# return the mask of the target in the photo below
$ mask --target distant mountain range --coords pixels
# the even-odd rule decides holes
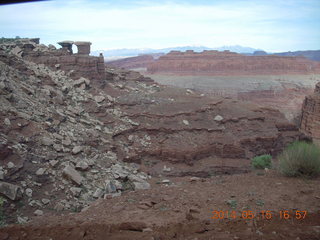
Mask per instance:
[[[211,48],[203,46],[188,46],[176,47],[157,49],[148,48],[136,49],[121,49],[103,50],[91,51],[91,55],[96,56],[100,55],[99,54],[99,53],[103,53],[104,57],[112,59],[113,58],[131,57],[141,55],[148,54],[161,53],[165,54],[173,50],[180,51],[192,50],[196,52],[201,52],[205,50],[214,50],[223,51],[228,50],[232,52],[243,53],[253,54],[256,51],[262,51],[261,49],[257,49],[249,47],[244,47],[239,45],[235,45],[233,46],[224,46],[215,48]]]

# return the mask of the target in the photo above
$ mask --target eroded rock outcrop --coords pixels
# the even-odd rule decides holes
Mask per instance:
[[[173,51],[161,57],[148,66],[148,73],[169,73],[181,75],[236,75],[240,74],[244,75],[249,74],[301,74],[320,73],[320,63],[309,60],[303,57],[288,57],[271,55],[265,56],[247,56],[227,51],[222,52],[214,51],[205,51],[198,53],[191,50],[185,52]]]
[[[320,141],[320,82],[316,85],[315,89],[314,94],[310,95],[306,97],[303,103],[302,111],[301,126],[301,130],[309,136],[318,141]]]
[[[57,50],[53,45],[46,46],[43,44],[37,44],[36,42],[29,39],[24,39],[0,45],[4,51],[9,51],[15,55],[24,59],[40,64],[44,64],[54,70],[61,70],[66,72],[71,78],[76,79],[83,77],[101,81],[106,78],[104,63],[104,59],[102,55],[98,57],[89,56],[91,42],[82,42],[64,41],[57,43],[63,47]],[[73,43],[78,46],[78,53],[73,55],[72,48]]]

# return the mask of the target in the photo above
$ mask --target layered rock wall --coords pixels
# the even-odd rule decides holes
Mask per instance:
[[[314,93],[314,94],[310,95],[306,97],[303,103],[302,112],[301,126],[301,130],[306,134],[310,136],[314,139],[318,141],[320,140],[320,81],[316,86]]]
[[[206,51],[199,53],[191,51],[182,52],[176,51],[172,51],[166,55],[162,56],[157,60],[150,64],[148,68],[148,72],[153,73],[169,73],[181,75],[229,75],[268,74],[301,74],[320,73],[320,63],[309,60],[303,57],[288,57],[271,55],[265,56],[247,56],[227,51],[222,52],[214,51]]]
[[[70,75],[72,78],[76,79],[81,77],[85,77],[90,79],[94,79],[101,80],[105,78],[105,73],[104,60],[103,56],[99,57],[95,57],[87,55],[72,54],[68,52],[64,51],[52,51],[48,52],[30,52],[23,57],[30,61],[40,64],[44,64],[50,67],[58,70],[62,70],[66,72],[73,71]]]
[[[21,39],[23,40],[9,42],[0,46],[4,50],[24,59],[30,61],[48,66],[54,70],[62,70],[69,74],[70,78],[76,79],[84,77],[94,80],[102,80],[106,77],[103,54],[98,57],[89,56],[90,50],[90,42],[74,42],[78,47],[78,53],[74,54],[73,55],[72,48],[73,41],[65,41],[57,43],[63,47],[60,49],[56,49],[51,43],[48,47],[42,44],[39,44],[39,39]]]

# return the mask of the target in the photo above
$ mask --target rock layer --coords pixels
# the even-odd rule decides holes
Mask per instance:
[[[181,75],[194,75],[192,74],[200,75],[236,75],[243,74],[241,75],[254,74],[301,74],[320,73],[320,63],[309,60],[303,57],[290,57],[270,55],[266,56],[247,56],[227,51],[222,52],[214,51],[204,51],[200,53],[189,51],[184,52],[172,51],[166,55],[162,56],[157,60],[150,64],[148,68],[148,73],[169,73]]]
[[[90,50],[90,42],[75,42],[78,47],[78,54],[73,54],[72,49],[73,41],[64,41],[59,43],[63,48],[56,50],[54,46],[52,45],[48,47],[42,44],[37,44],[29,39],[24,40],[13,43],[9,43],[1,46],[7,51],[14,51],[13,53],[18,56],[30,61],[48,66],[52,69],[57,70],[62,70],[69,74],[70,78],[76,79],[83,77],[89,78],[95,80],[103,80],[106,76],[104,64],[104,59],[102,55],[98,57],[89,56]]]
[[[316,85],[315,89],[314,94],[310,95],[306,97],[303,103],[302,111],[301,126],[301,130],[309,136],[316,140],[320,141],[320,82]]]

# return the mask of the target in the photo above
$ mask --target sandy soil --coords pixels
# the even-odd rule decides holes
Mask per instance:
[[[320,178],[312,179],[287,178],[282,176],[275,170],[251,170],[248,160],[238,160],[233,162],[231,158],[224,166],[229,166],[233,165],[234,169],[247,168],[247,173],[226,172],[214,173],[210,177],[200,178],[187,176],[183,177],[170,177],[166,176],[175,171],[181,173],[186,172],[187,166],[172,166],[168,163],[161,163],[166,165],[166,169],[174,167],[168,171],[163,171],[163,165],[156,165],[148,170],[154,172],[151,189],[125,193],[122,196],[110,199],[100,199],[84,211],[78,214],[71,214],[63,216],[48,216],[40,217],[26,225],[19,225],[10,226],[0,230],[0,239],[320,239]],[[208,159],[197,167],[199,169],[210,162],[218,167],[220,159]]]
[[[310,88],[314,89],[315,84],[319,81],[320,75],[314,75],[316,74],[308,75],[261,75],[239,76],[182,76],[170,75],[154,74],[150,74],[142,73],[145,75],[150,77],[160,84],[171,85],[184,88],[190,88],[200,90],[209,91],[215,89],[219,90],[238,91],[266,90],[272,88],[280,90],[291,85],[291,87],[297,87]]]

